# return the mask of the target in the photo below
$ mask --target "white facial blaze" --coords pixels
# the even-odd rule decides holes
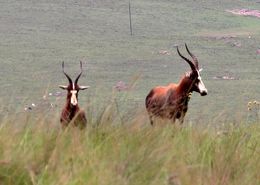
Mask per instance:
[[[75,106],[76,106],[78,102],[77,101],[77,96],[76,98],[77,91],[76,90],[72,90],[70,91],[71,95],[71,104]]]
[[[199,81],[198,86],[200,93],[207,93],[207,90],[203,82],[199,73],[198,71],[198,76],[199,74],[198,79]]]
[[[75,106],[76,106],[78,102],[77,101],[77,95],[76,97],[77,93],[77,90],[75,90],[75,85],[73,82],[72,87],[73,85],[73,90],[70,91],[71,95],[71,104]]]

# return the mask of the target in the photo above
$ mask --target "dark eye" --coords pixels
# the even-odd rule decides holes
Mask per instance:
[[[191,72],[190,78],[194,80],[195,78],[197,81],[197,77],[196,74],[192,73]]]

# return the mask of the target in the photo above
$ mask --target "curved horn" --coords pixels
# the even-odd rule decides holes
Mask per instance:
[[[198,60],[195,55],[192,54],[189,50],[186,43],[185,42],[185,46],[187,51],[192,58],[196,68],[198,69],[199,68],[198,65]]]
[[[179,51],[178,46],[177,47],[177,51],[180,57],[183,58],[187,63],[188,61],[188,63],[190,66],[192,70],[196,70],[196,68],[194,64],[188,59],[182,55],[181,54]]]
[[[80,73],[77,77],[75,81],[75,84],[77,84],[78,80],[80,77],[82,73],[82,61],[80,61],[80,65],[81,71]]]
[[[67,73],[65,73],[64,68],[64,60],[62,63],[62,67],[64,75],[66,76],[70,84],[72,84],[72,80],[71,79]]]

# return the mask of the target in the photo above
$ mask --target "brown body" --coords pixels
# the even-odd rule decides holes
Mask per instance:
[[[62,111],[61,115],[60,120],[62,127],[62,128],[66,128],[69,124],[70,122],[74,126],[78,127],[82,129],[86,127],[87,123],[87,118],[86,120],[85,112],[84,111],[80,109],[78,105],[75,106],[71,105],[70,101],[70,97],[68,96],[67,95],[66,103]]]
[[[178,53],[184,60],[188,62],[191,67],[191,71],[187,72],[181,79],[179,83],[177,84],[172,83],[167,86],[158,86],[152,89],[147,96],[145,102],[146,107],[150,120],[152,126],[156,117],[170,120],[174,123],[178,118],[180,121],[180,123],[183,123],[185,115],[188,109],[188,103],[190,99],[191,93],[194,91],[199,92],[203,96],[207,94],[207,90],[204,85],[201,79],[199,72],[198,66],[198,62],[194,55],[191,54],[185,44],[186,48],[188,52],[192,57],[194,61],[192,62],[190,61],[179,53],[178,46],[177,49]]]
[[[62,127],[62,128],[66,128],[69,124],[72,124],[72,126],[76,126],[82,129],[86,127],[87,123],[87,118],[86,120],[85,112],[79,108],[78,103],[78,94],[79,90],[83,90],[88,88],[88,86],[80,86],[77,84],[80,77],[82,73],[82,62],[80,62],[81,68],[81,72],[76,79],[75,82],[72,82],[71,78],[64,72],[64,61],[62,64],[63,72],[67,78],[69,82],[69,85],[67,86],[60,85],[59,87],[65,90],[67,90],[67,95],[66,102],[61,114],[60,120]]]

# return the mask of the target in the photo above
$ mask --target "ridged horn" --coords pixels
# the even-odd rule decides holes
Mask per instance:
[[[75,81],[75,84],[79,83],[78,82],[78,78],[79,79],[82,73],[82,61],[80,61],[80,67],[81,71],[79,75],[77,77]]]
[[[196,68],[193,62],[188,59],[181,54],[178,48],[178,45],[177,47],[177,51],[180,57],[184,59],[190,66],[192,70],[196,70]]]
[[[68,74],[64,71],[64,60],[62,63],[62,67],[64,75],[66,76],[70,84],[72,84],[72,81]]]
[[[185,46],[187,51],[192,58],[195,66],[197,70],[198,68],[199,70],[198,64],[198,60],[195,55],[192,54],[189,50],[186,43],[185,42]]]

